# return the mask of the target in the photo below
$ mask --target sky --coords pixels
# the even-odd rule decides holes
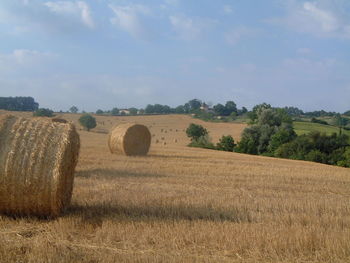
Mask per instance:
[[[115,107],[122,108],[136,107],[143,108],[148,104],[165,104],[174,107],[196,98],[214,104],[234,100],[238,107],[252,108],[256,104],[265,102],[277,107],[294,106],[306,111],[321,110],[342,112],[350,110],[350,0],[344,0],[112,0],[66,1],[12,0],[0,0],[0,96],[32,96],[43,107],[59,110],[67,110],[73,105],[84,111],[109,110]]]

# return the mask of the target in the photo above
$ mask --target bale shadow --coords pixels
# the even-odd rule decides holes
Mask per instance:
[[[127,170],[104,169],[103,169],[97,168],[98,169],[82,170],[75,173],[75,177],[86,178],[86,179],[91,178],[95,178],[95,177],[107,179],[124,178],[131,177],[138,178],[155,177],[157,178],[166,177],[166,175],[155,174],[147,173],[139,173],[131,172]]]
[[[99,225],[106,219],[111,219],[117,221],[176,221],[180,220],[195,221],[206,221],[221,222],[225,221],[237,223],[251,223],[256,222],[251,213],[248,209],[235,207],[226,210],[214,208],[209,206],[199,206],[177,205],[173,206],[167,205],[162,206],[154,205],[137,206],[135,205],[127,206],[119,204],[104,204],[84,205],[74,204],[67,210],[67,215],[76,217],[80,217],[83,222]]]

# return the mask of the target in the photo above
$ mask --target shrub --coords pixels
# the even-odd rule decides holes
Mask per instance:
[[[271,136],[268,147],[268,151],[271,153],[272,153],[279,147],[283,144],[284,144],[291,141],[296,138],[297,135],[296,134],[292,127],[288,125],[286,125],[278,130],[276,133]]]
[[[192,140],[190,144],[188,146],[192,147],[196,147],[210,149],[215,149],[215,147],[213,143],[212,143],[210,138],[208,134],[204,134],[206,135],[201,136],[195,140]]]
[[[235,145],[233,137],[230,135],[226,135],[228,136],[222,136],[217,144],[216,148],[217,150],[228,151],[232,152],[234,149]]]
[[[92,129],[96,127],[96,120],[92,115],[88,114],[84,114],[79,118],[79,122],[88,132],[91,128]]]
[[[54,115],[53,116],[53,111],[49,109],[45,108],[41,108],[37,110],[33,113],[33,116],[40,117],[53,117]]]
[[[242,132],[242,137],[236,148],[236,152],[252,154],[258,154],[258,150],[260,134],[260,127],[255,125],[244,129],[243,134]]]
[[[313,117],[311,120],[311,122],[325,125],[329,125],[328,122],[327,122],[323,120],[317,119]]]
[[[191,123],[187,129],[186,128],[186,133],[189,138],[191,138],[191,141],[196,141],[201,137],[208,135],[208,132],[203,126]]]
[[[305,160],[310,161],[322,163],[327,163],[327,155],[318,150],[312,150],[305,156]]]

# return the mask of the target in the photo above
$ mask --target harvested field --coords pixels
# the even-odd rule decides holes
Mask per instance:
[[[96,129],[109,129],[117,123],[135,122],[150,126],[153,144],[147,156],[130,157],[110,154],[107,143],[108,134],[80,131],[81,145],[80,159],[78,163],[71,207],[65,215],[55,220],[45,221],[34,218],[12,218],[0,215],[0,262],[330,262],[350,262],[350,169],[341,168],[308,162],[278,159],[184,147],[189,142],[184,131],[191,122],[203,124],[216,142],[223,134],[231,134],[236,141],[245,126],[240,124],[207,123],[184,116],[168,116],[130,117],[96,117],[100,124]],[[76,122],[79,116],[66,114],[61,117]],[[165,137],[166,147],[161,143],[155,144],[156,139],[161,142],[161,137]]]

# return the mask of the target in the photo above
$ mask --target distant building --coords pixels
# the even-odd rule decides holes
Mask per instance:
[[[203,102],[200,108],[201,111],[208,113],[214,113],[214,110],[207,105],[207,104]]]
[[[130,111],[127,109],[120,109],[119,112],[120,115],[130,115]]]

